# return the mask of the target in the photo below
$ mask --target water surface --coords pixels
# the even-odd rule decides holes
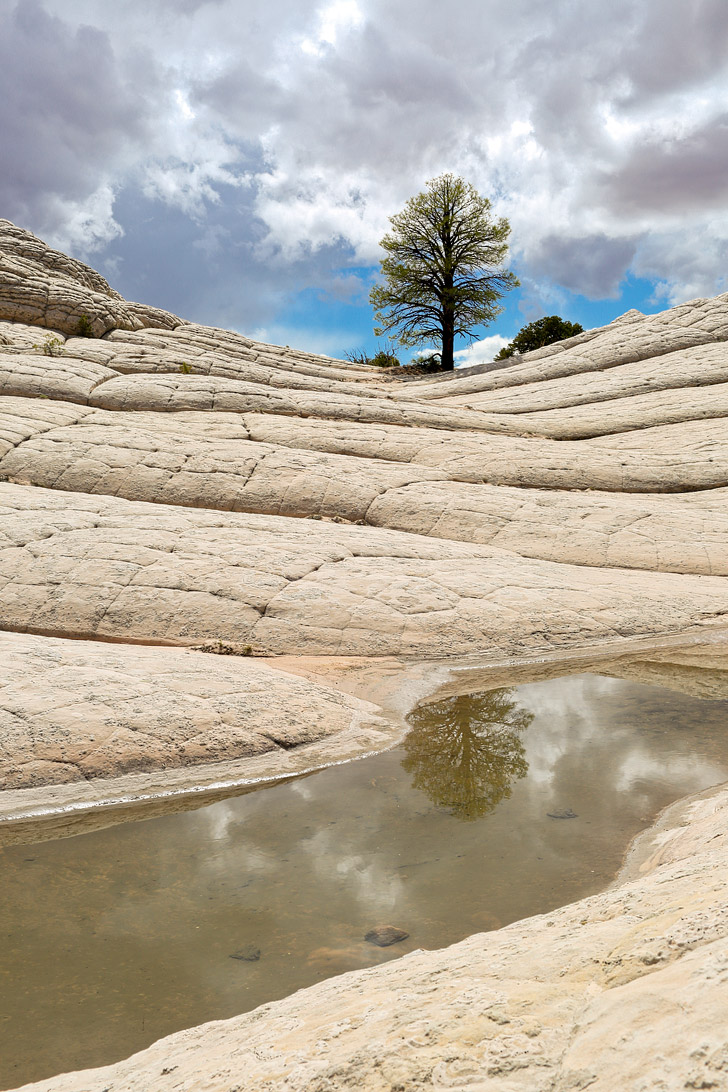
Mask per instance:
[[[728,779],[728,700],[702,701],[660,688],[587,674],[454,699],[418,710],[404,745],[390,752],[192,810],[51,842],[9,847],[0,853],[0,1088],[116,1060],[177,1029],[242,1012],[341,971],[383,962],[417,948],[435,948],[594,893],[611,882],[630,840],[670,801]],[[411,934],[405,942],[383,949],[364,942],[364,934],[379,923],[395,925]]]

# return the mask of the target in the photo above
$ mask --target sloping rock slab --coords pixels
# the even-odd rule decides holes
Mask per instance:
[[[150,326],[173,328],[183,323],[181,319],[162,310],[145,305],[129,303],[108,285],[104,278],[90,267],[47,246],[43,241],[5,220],[0,219],[0,313],[4,319],[59,331],[69,335],[77,334],[83,318],[88,321],[90,333],[96,338],[117,327],[135,331]]]
[[[0,790],[14,790],[150,770],[240,759],[314,743],[350,728],[353,722],[381,724],[374,706],[248,658],[212,655],[181,649],[134,647],[0,633],[0,659],[4,667],[0,684]]]
[[[28,1092],[153,1092],[173,1086],[176,1092],[230,1092],[254,1088],[263,1092],[384,1092],[444,1088],[482,1092],[533,1092],[544,1088],[567,1092],[660,1089],[666,1092],[724,1088],[727,1061],[728,923],[723,884],[728,861],[728,790],[707,793],[643,841],[641,878],[543,916],[529,919],[436,952],[415,952],[383,967],[346,974],[234,1019],[215,1022],[171,1036],[118,1064],[24,1086]]]
[[[486,546],[427,538],[389,530],[147,504],[5,484],[0,487],[0,614],[5,628],[58,636],[193,644],[211,638],[271,653],[454,656],[478,650],[514,655],[528,648],[556,648],[612,637],[675,632],[699,622],[720,622],[728,613],[728,578],[581,567],[529,559]]]

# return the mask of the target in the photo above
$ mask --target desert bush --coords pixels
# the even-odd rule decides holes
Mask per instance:
[[[41,345],[35,344],[32,347],[41,351],[44,355],[53,357],[63,355],[63,341],[59,338],[55,336],[48,336]]]
[[[394,351],[394,343],[390,341],[386,341],[383,345],[379,345],[375,354],[370,356],[362,349],[348,351],[344,353],[344,358],[348,361],[360,365],[364,365],[382,368],[396,367],[400,367],[400,361]]]
[[[82,313],[79,319],[77,327],[77,335],[81,337],[90,338],[95,337],[91,320],[87,313]]]

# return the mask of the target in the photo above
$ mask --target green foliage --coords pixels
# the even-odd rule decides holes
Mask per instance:
[[[377,351],[374,356],[370,356],[363,350],[353,350],[345,352],[344,357],[347,361],[360,365],[364,365],[382,368],[396,367],[400,367],[400,361],[394,352],[394,345],[391,341],[387,340],[383,346],[378,346]]]
[[[424,374],[436,373],[443,370],[441,355],[435,352],[431,352],[417,356],[413,360],[411,366],[417,369]]]
[[[414,357],[408,365],[401,366],[397,371],[398,378],[418,377],[424,375],[435,374],[443,371],[440,354],[436,353],[430,353]]]
[[[391,367],[396,367],[400,366],[400,362],[396,355],[383,351],[378,351],[371,360],[371,364],[376,367],[384,368]]]
[[[192,374],[193,372],[191,365],[186,362],[182,362],[179,369],[182,374]]]
[[[441,344],[441,366],[445,371],[454,367],[454,340],[458,335],[474,340],[472,328],[492,321],[503,310],[497,304],[503,293],[519,284],[514,275],[501,266],[507,254],[510,227],[506,219],[492,219],[490,202],[479,195],[472,185],[450,173],[428,181],[425,191],[410,199],[401,212],[390,218],[392,229],[380,242],[385,254],[380,267],[385,281],[373,287],[369,300],[376,310],[377,334],[396,332],[400,343],[407,346]]]
[[[91,320],[87,313],[82,313],[79,319],[77,327],[77,335],[81,337],[90,338],[95,337]]]
[[[413,787],[425,792],[435,805],[448,809],[452,815],[464,820],[480,818],[493,811],[500,801],[511,795],[513,781],[526,775],[528,767],[520,735],[532,722],[533,714],[517,706],[511,689],[499,689],[485,693],[459,696],[416,708],[408,717],[412,729],[403,742],[406,754],[401,766],[413,776]]]
[[[47,336],[42,345],[34,344],[33,349],[39,349],[44,355],[52,357],[63,355],[63,341],[59,338],[55,336]]]
[[[524,326],[509,345],[501,349],[494,359],[499,360],[508,358],[517,353],[522,354],[557,342],[583,332],[583,328],[580,324],[562,320],[559,316],[553,315],[542,318]]]

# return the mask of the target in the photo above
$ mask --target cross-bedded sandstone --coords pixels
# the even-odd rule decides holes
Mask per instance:
[[[728,553],[724,492],[727,479],[728,296],[698,301],[650,317],[631,312],[615,323],[520,358],[503,368],[398,384],[385,372],[254,341],[240,334],[189,323],[126,303],[98,274],[4,222],[0,242],[0,457],[3,545],[0,561],[2,624],[13,629],[127,641],[254,643],[261,652],[451,656],[478,650],[487,656],[615,636],[670,632],[725,617]],[[80,337],[69,317],[80,302],[104,308],[104,337]],[[22,297],[32,310],[42,285],[47,311],[22,323],[12,301]],[[51,301],[65,295],[68,306],[58,321]]]
[[[489,662],[601,647],[626,648],[625,639],[707,634],[710,655],[681,651],[605,668],[700,695],[724,688],[728,586],[728,295],[691,302],[649,317],[631,311],[616,322],[495,367],[401,383],[388,373],[194,324],[120,297],[98,273],[0,220],[0,623],[4,673],[0,683],[0,784],[17,810],[97,804],[134,777],[137,793],[199,782],[294,771],[333,758],[340,738],[348,755],[385,745],[400,725],[403,707],[430,691],[471,687]],[[342,979],[237,1020],[184,1033],[110,1069],[45,1082],[52,1090],[167,1088],[171,1052],[178,1088],[353,1089],[431,1088],[578,1089],[721,1087],[725,1068],[724,793],[699,803],[654,840],[647,879],[440,953],[416,953],[395,966]],[[413,688],[383,709],[342,691],[359,670],[385,671]],[[216,657],[190,646],[241,654]]]

